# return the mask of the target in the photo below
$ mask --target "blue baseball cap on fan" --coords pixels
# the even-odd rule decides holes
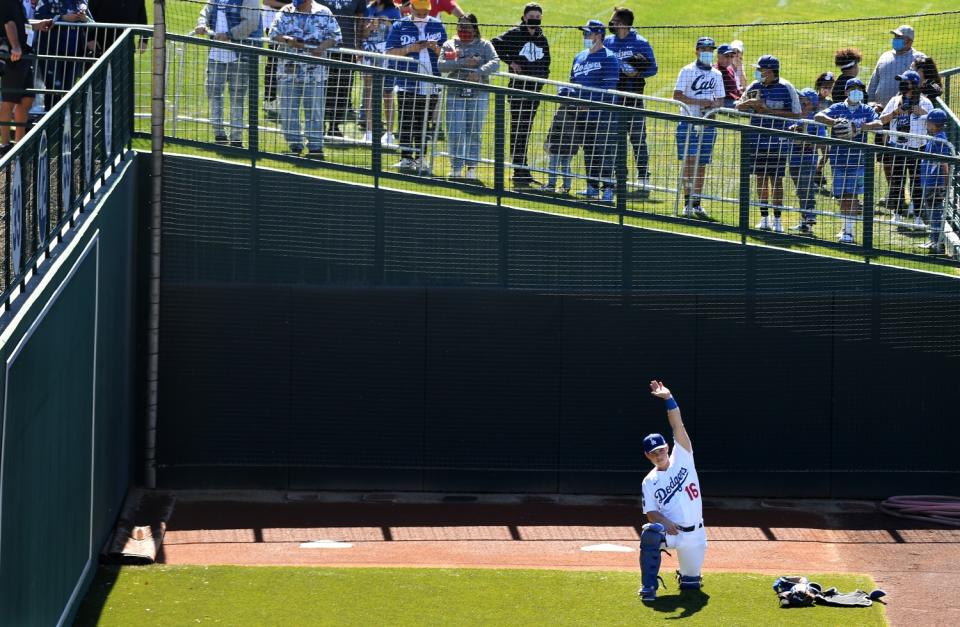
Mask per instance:
[[[716,49],[715,39],[708,37],[700,37],[697,41],[696,48],[707,48]]]
[[[778,58],[772,55],[762,55],[753,66],[754,68],[763,69],[767,69],[779,71],[780,65]]]
[[[927,116],[927,121],[940,125],[946,124],[948,119],[946,112],[940,109],[933,109]]]
[[[593,19],[595,20],[589,20],[586,25],[580,28],[581,31],[588,34],[605,34],[607,28],[601,21]]]
[[[918,72],[912,70],[908,70],[900,74],[895,77],[897,81],[902,82],[908,82],[918,86],[921,82],[921,78]]]
[[[730,55],[735,54],[736,51],[728,44],[725,43],[720,45],[717,49],[717,54],[722,55]]]
[[[819,96],[817,92],[812,88],[808,87],[801,90],[798,94],[799,96],[808,100],[815,106],[819,106]]]
[[[652,433],[645,437],[643,441],[644,452],[649,453],[668,446],[664,436],[658,433]]]
[[[846,81],[844,88],[846,90],[852,89],[856,87],[863,88],[865,87],[863,81],[858,78],[851,78]]]

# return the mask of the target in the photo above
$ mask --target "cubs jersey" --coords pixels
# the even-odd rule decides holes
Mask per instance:
[[[702,500],[699,481],[692,454],[675,441],[671,455],[669,467],[663,472],[654,467],[642,481],[643,509],[644,513],[656,511],[675,523],[684,526],[695,526],[702,521]]]
[[[683,67],[679,73],[676,84],[675,90],[681,92],[689,98],[701,100],[709,100],[714,99],[723,100],[725,93],[722,74],[716,68],[700,66],[696,61]],[[700,117],[703,113],[703,107],[696,105],[685,105],[690,116]]]

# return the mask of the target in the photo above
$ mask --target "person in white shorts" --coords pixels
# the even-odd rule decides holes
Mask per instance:
[[[643,510],[649,521],[642,529],[640,546],[641,588],[639,594],[643,601],[655,601],[660,579],[661,548],[677,550],[679,565],[676,577],[680,590],[700,590],[702,583],[701,571],[707,545],[707,539],[702,516],[702,498],[690,439],[684,427],[678,405],[668,389],[660,381],[650,381],[650,388],[653,395],[666,401],[667,416],[674,436],[674,446],[671,454],[664,435],[653,433],[643,438],[644,454],[655,465],[642,482]]]

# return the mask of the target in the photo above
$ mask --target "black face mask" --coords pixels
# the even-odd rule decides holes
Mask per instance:
[[[536,27],[541,25],[542,21],[540,18],[527,18],[523,20],[526,25],[532,27]]]

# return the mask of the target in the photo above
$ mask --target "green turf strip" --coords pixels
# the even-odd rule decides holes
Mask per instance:
[[[200,624],[253,625],[645,625],[682,617],[683,625],[886,625],[881,604],[868,608],[813,607],[784,610],[778,607],[770,574],[707,573],[703,593],[678,592],[673,582],[650,607],[637,600],[638,574],[626,572],[528,570],[247,567],[151,566],[147,567],[101,568],[81,609],[77,625],[183,625]],[[875,583],[866,575],[806,574],[826,587],[835,586],[844,591],[873,589]]]

